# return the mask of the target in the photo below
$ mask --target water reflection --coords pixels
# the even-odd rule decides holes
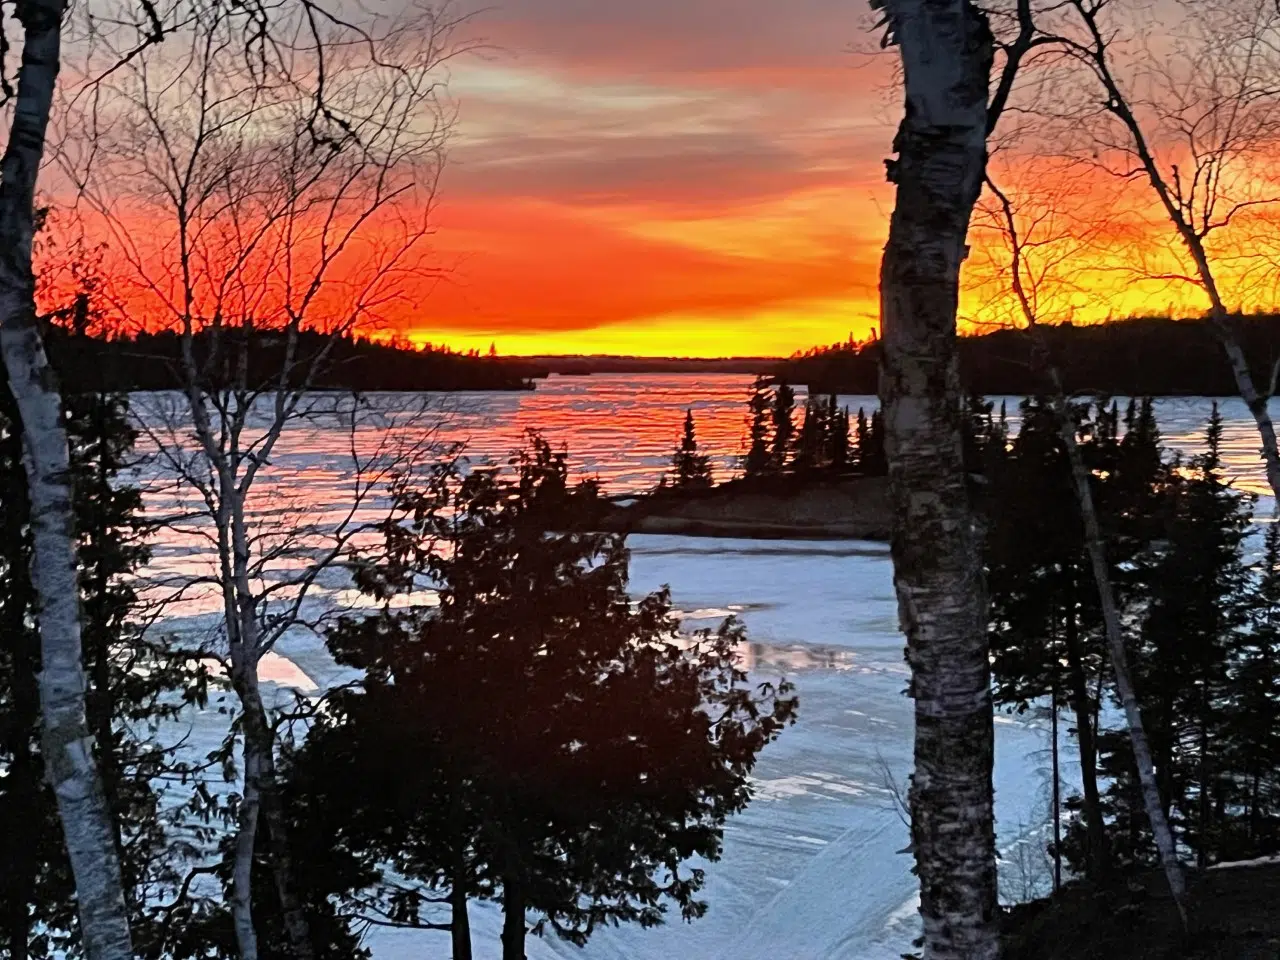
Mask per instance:
[[[277,581],[306,566],[325,543],[326,532],[345,520],[359,500],[352,524],[371,524],[385,513],[386,483],[371,485],[370,465],[401,457],[400,465],[425,470],[445,446],[465,442],[467,456],[478,462],[503,462],[529,429],[538,429],[555,444],[566,444],[574,471],[600,478],[610,494],[646,490],[661,478],[680,433],[684,409],[694,410],[700,442],[722,479],[734,472],[745,432],[745,402],[752,378],[741,375],[673,375],[552,377],[532,392],[453,394],[376,394],[365,397],[362,416],[347,418],[332,398],[320,398],[312,416],[291,424],[256,483],[249,507],[260,554],[271,556],[259,571],[263,582]],[[145,574],[153,585],[151,600],[177,594],[197,612],[214,612],[220,603],[207,581],[215,572],[213,546],[194,493],[175,484],[167,464],[156,459],[138,466],[134,478],[145,487],[148,516],[174,520],[155,531],[152,561]],[[677,543],[637,546],[638,556],[693,555],[714,565],[717,555],[784,557],[798,550],[833,557],[883,557],[885,548],[867,544],[803,544],[681,540]],[[1231,398],[1220,401],[1224,424],[1223,453],[1227,471],[1242,489],[1268,495],[1254,424],[1241,400]],[[1169,447],[1189,457],[1200,449],[1211,402],[1203,398],[1167,398],[1156,401],[1156,415]],[[135,413],[153,431],[162,421],[181,432],[182,399],[165,393],[136,396]],[[874,396],[845,396],[839,402],[852,407],[875,408]],[[351,604],[356,598],[336,583],[329,600]],[[1005,398],[1012,428],[1017,427],[1018,398]],[[367,529],[356,542],[376,543],[379,535]],[[1270,514],[1269,498],[1257,506],[1260,517]]]

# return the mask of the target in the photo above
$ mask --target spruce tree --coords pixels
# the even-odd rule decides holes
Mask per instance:
[[[363,682],[334,696],[312,733],[288,764],[290,807],[301,812],[296,848],[321,862],[302,865],[309,875],[329,877],[332,897],[367,906],[376,902],[398,922],[448,926],[459,959],[470,956],[468,899],[497,899],[504,906],[503,957],[523,958],[528,921],[579,945],[605,922],[660,923],[669,904],[690,920],[705,909],[696,896],[705,875],[686,861],[718,858],[724,821],[750,799],[749,772],[759,751],[794,715],[789,686],[751,686],[735,662],[742,629],[732,622],[680,645],[666,589],[633,603],[627,591],[628,556],[622,537],[572,530],[571,520],[595,510],[600,495],[594,483],[569,484],[564,457],[537,437],[513,463],[514,478],[476,469],[463,477],[445,467],[427,487],[397,490],[398,515],[385,525],[389,561],[360,573],[361,588],[383,602],[426,581],[439,586],[439,606],[406,610],[386,605],[371,618],[346,617],[327,638],[336,659],[363,672]]]
[[[180,884],[161,805],[159,778],[183,775],[157,730],[187,704],[205,701],[208,677],[199,663],[167,640],[158,643],[142,635],[133,575],[150,555],[142,534],[140,490],[120,480],[131,461],[135,436],[124,395],[68,395],[68,430],[73,478],[73,505],[79,545],[83,656],[87,683],[86,712],[107,799],[113,814],[136,950],[146,956],[159,953],[171,927],[159,917],[150,891]],[[6,391],[0,390],[0,618],[5,625],[5,643],[0,646],[0,763],[8,772],[0,780],[0,822],[23,825],[0,833],[0,941],[8,956],[38,959],[77,950],[74,887],[56,815],[55,801],[44,781],[39,738],[36,675],[41,657],[29,573],[28,507],[19,433]]]
[[[1237,635],[1231,666],[1231,693],[1224,706],[1225,753],[1235,775],[1232,806],[1239,813],[1223,834],[1222,859],[1243,859],[1280,853],[1280,524],[1273,519],[1266,527],[1263,556],[1255,568],[1251,596],[1247,602],[1248,628]]]
[[[672,457],[675,488],[698,489],[707,488],[712,485],[712,479],[709,456],[699,454],[692,409],[687,409],[684,422],[682,438]]]
[[[762,375],[755,378],[749,398],[748,441],[748,449],[743,458],[743,471],[745,477],[756,477],[768,472],[771,464],[770,443],[771,434],[770,421],[772,402],[768,378]]]
[[[859,407],[853,431],[854,451],[854,459],[859,470],[865,475],[869,475],[867,468],[869,456],[869,427],[864,408]]]
[[[1165,532],[1167,545],[1151,577],[1151,597],[1142,627],[1138,677],[1145,715],[1151,717],[1152,745],[1163,792],[1173,823],[1202,866],[1217,858],[1226,818],[1230,776],[1223,762],[1232,652],[1239,647],[1248,616],[1247,600],[1252,589],[1243,549],[1251,514],[1251,498],[1233,489],[1221,470],[1221,420],[1216,403],[1205,436],[1205,451],[1191,459],[1186,472],[1175,475],[1174,503]]]
[[[794,452],[793,448],[795,428],[793,420],[795,396],[794,391],[787,383],[779,383],[774,393],[772,413],[773,438],[770,462],[770,469],[776,473],[784,472],[788,467]]]
[[[827,456],[829,427],[827,417],[827,407],[821,399],[813,397],[806,398],[803,417],[793,460],[793,469],[798,473],[810,473],[824,466],[829,462]]]
[[[884,446],[884,434],[882,413],[878,410],[874,411],[869,419],[861,407],[858,414],[854,431],[857,469],[865,476],[884,476],[887,472],[887,462]]]
[[[850,464],[851,455],[850,446],[850,425],[848,408],[839,408],[837,398],[833,393],[827,399],[826,412],[824,420],[826,431],[824,442],[826,460],[836,472],[843,472]]]
[[[1114,752],[1127,750],[1126,738],[1110,738],[1099,724],[1108,678],[1097,597],[1084,553],[1083,531],[1057,421],[1050,403],[1031,397],[1022,404],[1022,426],[1003,454],[1005,429],[982,404],[975,407],[970,432],[991,434],[971,441],[971,461],[985,473],[988,506],[987,555],[993,665],[997,702],[1022,711],[1041,701],[1066,704],[1073,715],[1080,760],[1082,796],[1067,798],[1066,807],[1080,818],[1069,824],[1064,849],[1070,863],[1096,879],[1106,874],[1113,861],[1107,821],[1116,817],[1115,800],[1102,797],[1107,779],[1120,784],[1124,798],[1139,800],[1133,814],[1143,816],[1140,797],[1130,795],[1126,760]],[[1079,451],[1092,470],[1093,493],[1108,537],[1108,561],[1125,617],[1135,618],[1147,603],[1148,556],[1161,537],[1168,469],[1161,459],[1155,425],[1146,431],[1130,428],[1122,440],[1117,437],[1118,416],[1105,406],[1077,405]]]

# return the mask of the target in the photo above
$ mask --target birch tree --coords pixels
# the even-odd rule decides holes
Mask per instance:
[[[881,270],[882,365],[880,391],[884,414],[893,523],[892,552],[900,622],[906,637],[915,710],[915,764],[909,791],[912,843],[920,886],[926,960],[983,960],[999,956],[992,774],[994,737],[980,543],[962,461],[962,397],[955,346],[959,281],[970,217],[981,190],[986,162],[989,81],[995,57],[994,40],[986,16],[968,0],[879,0],[893,41],[900,48],[906,112],[893,144],[898,157],[885,163],[897,193]]]
[[[291,950],[304,960],[316,954],[294,884],[286,829],[276,797],[275,720],[261,690],[259,664],[290,631],[309,625],[308,602],[325,572],[350,559],[364,527],[362,510],[393,472],[404,473],[434,444],[434,432],[417,417],[405,446],[395,442],[397,415],[354,398],[312,393],[338,339],[378,322],[398,300],[407,281],[420,281],[449,115],[442,93],[441,65],[453,51],[452,21],[430,10],[412,10],[402,18],[318,27],[312,8],[273,14],[271,27],[278,35],[311,38],[297,50],[274,46],[271,64],[245,63],[242,17],[215,9],[192,15],[158,52],[108,51],[118,68],[100,81],[74,123],[95,133],[90,140],[69,139],[60,161],[79,188],[88,229],[104,232],[119,260],[114,294],[123,309],[180,337],[180,403],[152,411],[148,436],[170,473],[195,500],[192,515],[172,518],[215,548],[216,568],[177,588],[179,593],[210,586],[221,604],[222,659],[240,705],[241,765],[229,902],[240,956],[253,960],[260,954],[252,907],[251,879],[262,824],[274,883]],[[321,420],[347,424],[351,450],[348,502],[312,524],[288,508],[289,484],[271,469],[295,431]]]
[[[1187,920],[1185,879],[1159,789],[1155,767],[1130,666],[1123,626],[1106,552],[1106,545],[1094,500],[1090,473],[1077,442],[1076,424],[1058,366],[1054,363],[1041,329],[1037,304],[1037,289],[1052,278],[1053,268],[1072,258],[1056,248],[1066,245],[1075,252],[1085,247],[1084,238],[1057,235],[1054,210],[1035,210],[1022,218],[1009,196],[989,176],[986,183],[995,199],[995,219],[1007,249],[1009,283],[1025,330],[1031,340],[1033,360],[1045,379],[1060,441],[1067,457],[1084,534],[1085,550],[1099,599],[1107,649],[1132,748],[1145,809],[1168,886],[1185,927]],[[1031,219],[1030,233],[1024,233],[1024,220]],[[1036,251],[1028,257],[1028,246]]]
[[[1272,0],[1230,0],[1213,3],[1185,0],[1145,19],[1130,15],[1103,0],[1070,0],[1040,28],[1045,40],[1062,48],[1090,81],[1063,119],[1076,131],[1075,142],[1115,176],[1146,184],[1173,243],[1161,244],[1159,226],[1145,240],[1163,247],[1167,255],[1143,271],[1147,277],[1196,290],[1207,307],[1206,318],[1228,361],[1239,393],[1256,423],[1269,486],[1280,497],[1280,448],[1267,402],[1275,389],[1280,365],[1271,371],[1270,384],[1256,379],[1236,330],[1232,310],[1245,306],[1251,293],[1276,291],[1274,285],[1259,283],[1258,270],[1274,273],[1274,262],[1259,235],[1275,237],[1275,206],[1280,199],[1272,158],[1280,136],[1280,11]]]
[[[22,55],[15,88],[3,73],[7,65],[0,62],[0,79],[11,109],[8,140],[0,166],[0,350],[22,426],[33,543],[32,579],[37,591],[41,651],[40,696],[45,767],[54,793],[76,885],[79,917],[85,952],[90,960],[123,960],[133,953],[114,830],[86,719],[79,604],[77,549],[73,526],[69,452],[62,400],[37,327],[32,251],[35,228],[35,193],[60,63],[62,21],[67,8],[64,0],[23,0],[15,4],[15,16],[22,33]]]

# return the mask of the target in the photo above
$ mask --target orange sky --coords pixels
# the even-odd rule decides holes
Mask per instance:
[[[852,45],[866,46],[865,21],[847,0],[539,0],[506,0],[476,21],[475,30],[494,43],[496,52],[455,66],[451,86],[461,117],[443,184],[435,247],[452,274],[415,308],[412,337],[485,348],[493,340],[502,353],[589,352],[689,355],[778,354],[868,331],[876,317],[876,276],[891,194],[884,183],[882,161],[892,137],[892,99],[886,104],[882,80],[887,63],[849,52]]]
[[[471,30],[490,46],[451,64],[450,88],[460,116],[440,192],[429,263],[444,268],[444,281],[408,282],[387,321],[412,339],[511,354],[596,353],[691,356],[776,355],[868,334],[877,323],[877,274],[893,197],[883,173],[900,107],[891,77],[893,51],[876,55],[865,4],[836,0],[503,0],[476,17]],[[1079,179],[1025,160],[1008,165],[996,157],[995,174],[1040,231],[1061,224],[1036,215],[1046,203],[1107,228],[1085,244],[1037,235],[1032,267],[1045,275],[1044,319],[1097,320],[1111,315],[1201,308],[1193,293],[1165,282],[1138,282],[1137,273],[1178,268],[1168,255],[1168,224],[1149,208],[1150,192],[1132,182],[1124,204],[1107,176]],[[966,274],[961,323],[1010,319],[1000,245],[978,212]]]

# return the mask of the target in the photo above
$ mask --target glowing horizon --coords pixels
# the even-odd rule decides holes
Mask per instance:
[[[392,283],[380,284],[365,332],[506,355],[628,355],[654,357],[786,356],[817,346],[867,337],[878,325],[878,273],[894,194],[883,173],[901,106],[891,75],[893,56],[848,53],[850,46],[867,46],[867,27],[838,0],[798,0],[784,8],[761,0],[743,0],[742,15],[729,21],[710,0],[659,0],[643,5],[600,0],[587,18],[577,0],[511,0],[472,24],[492,45],[486,54],[454,62],[449,86],[458,108],[457,124],[438,196],[404,211],[433,225]],[[1206,305],[1192,284],[1143,277],[1189,271],[1145,186],[1025,153],[996,153],[996,177],[1017,203],[1029,230],[1072,224],[1063,238],[1035,236],[1029,267],[1042,278],[1037,301],[1042,321],[1087,323],[1136,314],[1199,314]],[[174,273],[157,268],[158,285],[113,281],[128,272],[110,261],[124,255],[136,270],[173,260],[173,234],[145,191],[120,201],[105,197],[117,220],[102,265],[119,312],[146,326]],[[1019,321],[1009,293],[1006,254],[989,210],[977,211],[959,306],[962,330]],[[1280,303],[1271,271],[1237,257],[1242,240],[1227,238],[1221,276],[1230,308],[1248,310]],[[278,310],[277,254],[263,248],[252,261],[252,312]],[[362,281],[348,264],[322,297],[337,314]],[[217,244],[204,252],[204,287],[224,270]],[[1041,204],[1070,208],[1063,218],[1036,217]],[[379,248],[375,226],[350,257]],[[1273,170],[1259,180],[1247,169],[1247,185],[1276,183]]]

